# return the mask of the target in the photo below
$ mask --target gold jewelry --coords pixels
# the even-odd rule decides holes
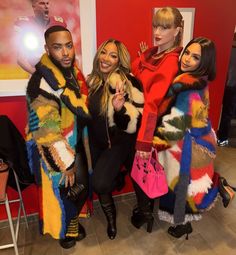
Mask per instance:
[[[70,73],[70,77],[69,77],[65,75],[65,78],[69,79],[73,79],[73,75],[71,71]]]
[[[153,55],[151,57],[156,60],[161,58],[166,54],[176,49],[178,47],[175,46],[173,47],[172,47],[162,52],[158,53],[156,53]]]

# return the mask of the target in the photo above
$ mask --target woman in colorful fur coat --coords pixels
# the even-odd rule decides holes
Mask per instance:
[[[216,137],[208,118],[209,110],[209,98],[208,81],[214,80],[215,76],[215,67],[216,55],[214,43],[210,40],[206,38],[199,37],[190,41],[185,48],[181,56],[180,63],[180,73],[173,82],[160,106],[160,111],[158,116],[160,125],[155,135],[153,142],[153,146],[159,150],[158,159],[163,166],[166,172],[169,188],[169,192],[160,198],[159,211],[159,218],[176,225],[168,228],[168,233],[177,238],[192,232],[191,221],[201,219],[201,214],[205,211],[210,209],[216,200],[219,190],[219,183],[226,182],[224,178],[220,179],[218,174],[214,171],[214,161],[216,154]],[[225,207],[227,206],[233,194],[228,193],[221,187],[220,191]]]
[[[100,46],[95,56],[93,64],[93,69],[88,78],[89,92],[89,110],[92,117],[91,125],[89,125],[89,137],[93,166],[93,174],[92,181],[94,190],[97,194],[108,223],[107,230],[107,234],[110,239],[114,239],[117,231],[116,226],[116,210],[112,195],[112,190],[123,188],[120,184],[121,168],[123,165],[129,170],[132,164],[137,130],[141,117],[144,100],[141,85],[136,78],[130,75],[130,56],[125,46],[120,42],[113,39],[109,39]]]
[[[75,245],[75,243],[85,237],[85,231],[81,224],[78,223],[78,216],[87,198],[88,192],[88,173],[87,169],[77,165],[76,160],[76,154],[82,156],[84,150],[83,143],[86,144],[86,130],[85,125],[90,118],[86,104],[87,98],[87,88],[82,74],[75,64],[75,53],[71,35],[69,31],[65,28],[60,26],[54,26],[45,31],[45,37],[46,43],[45,48],[47,53],[43,55],[40,61],[36,66],[36,71],[32,76],[27,87],[28,115],[28,150],[30,163],[34,172],[39,193],[40,211],[39,215],[40,219],[40,225],[42,234],[49,233],[54,239],[60,239],[60,245],[64,248],[69,248]],[[80,191],[79,195],[75,192],[75,197],[68,197],[67,189],[70,185],[74,191]],[[79,186],[73,186],[75,182]]]

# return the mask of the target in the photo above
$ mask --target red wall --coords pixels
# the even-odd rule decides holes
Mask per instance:
[[[117,1],[113,0],[96,0],[97,16],[97,41],[98,45],[107,39],[111,37],[122,41],[127,47],[130,52],[132,59],[137,56],[138,46],[140,41],[145,41],[151,46],[152,30],[152,10],[154,7],[171,6],[186,8],[195,8],[194,37],[201,36],[209,37],[211,39],[215,42],[217,50],[217,77],[215,81],[211,83],[210,90],[211,103],[210,116],[214,128],[217,129],[221,109],[221,105],[230,53],[234,29],[236,22],[236,17],[235,12],[236,8],[236,4],[235,0],[219,1],[221,0],[198,0],[200,1],[190,0],[187,1],[181,0],[121,0]]]
[[[25,96],[19,96],[15,97],[0,97],[0,115],[7,115],[16,126],[22,134],[24,137],[24,131],[26,123],[26,109],[27,111],[26,105],[26,101]]]

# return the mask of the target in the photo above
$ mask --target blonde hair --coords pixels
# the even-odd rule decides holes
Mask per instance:
[[[153,23],[152,21],[153,27],[164,26],[162,27],[168,28],[175,27],[175,28],[179,27],[180,29],[179,33],[178,34],[175,39],[174,46],[179,46],[182,40],[183,26],[183,18],[180,12],[177,8],[173,7],[164,7],[162,8],[157,10],[153,17]]]
[[[130,62],[130,57],[129,53],[127,49],[123,43],[117,40],[113,39],[108,39],[100,45],[97,51],[93,61],[93,69],[87,80],[89,87],[89,95],[90,95],[96,92],[100,87],[104,85],[103,89],[104,89],[102,98],[101,103],[101,114],[105,114],[107,109],[108,102],[109,96],[109,79],[113,73],[118,73],[120,76],[122,80],[126,80],[127,82],[126,74],[129,74],[131,69]],[[99,64],[99,57],[101,53],[104,48],[108,43],[113,43],[116,45],[118,53],[118,63],[116,68],[109,73],[107,78],[108,79],[104,80],[104,74],[100,71]]]

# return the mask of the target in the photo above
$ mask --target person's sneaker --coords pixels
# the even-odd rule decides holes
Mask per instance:
[[[218,146],[219,146],[223,147],[228,145],[229,143],[228,139],[222,140],[218,139],[217,142]]]

